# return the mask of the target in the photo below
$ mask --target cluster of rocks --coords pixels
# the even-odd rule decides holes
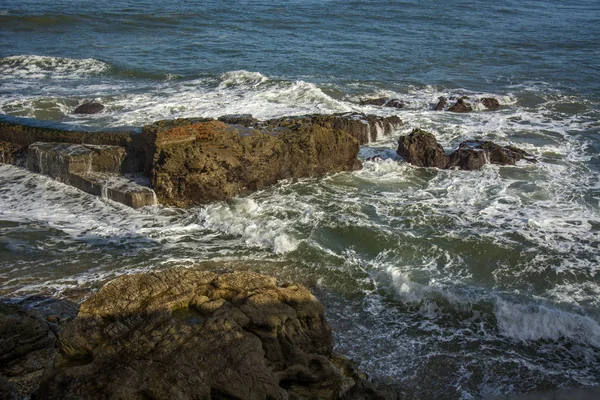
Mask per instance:
[[[324,307],[304,286],[296,284],[278,284],[274,278],[251,272],[215,273],[195,268],[176,268],[167,271],[123,276],[107,284],[80,306],[77,317],[63,325],[56,338],[46,322],[16,309],[0,308],[0,347],[2,398],[35,394],[35,399],[143,399],[339,399],[383,399],[392,397],[374,387],[349,359],[333,352],[332,331],[324,316]]]
[[[383,97],[381,98],[364,99],[359,102],[360,105],[369,105],[383,107],[395,108],[399,109],[404,108],[405,104],[401,100],[394,98],[389,98]]]
[[[501,146],[490,141],[471,140],[460,143],[458,149],[447,155],[432,133],[416,128],[409,135],[403,136],[399,139],[397,153],[406,161],[416,166],[423,167],[434,167],[442,169],[448,169],[477,170],[489,163],[503,165],[515,165],[516,161],[525,160],[531,162],[535,162],[533,155],[513,146]]]

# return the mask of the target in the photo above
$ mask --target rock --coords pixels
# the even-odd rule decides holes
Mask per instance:
[[[394,108],[398,108],[399,109],[404,107],[404,103],[398,99],[380,98],[377,98],[373,99],[369,99],[361,100],[359,104],[362,105],[370,105],[388,107]]]
[[[447,168],[453,168],[457,167],[466,170],[477,170],[487,163],[502,165],[515,165],[516,162],[524,159],[530,162],[536,162],[535,158],[530,154],[521,149],[511,146],[501,146],[490,141],[484,141],[475,140],[462,142],[457,150],[451,154]]]
[[[434,108],[434,110],[439,111],[443,111],[447,105],[448,100],[444,97],[439,98],[439,102],[437,104]]]
[[[494,98],[483,98],[479,101],[488,109],[496,109],[500,107],[500,104],[498,100]]]
[[[448,159],[442,147],[437,141],[434,135],[418,128],[414,128],[410,135],[400,137],[397,152],[404,160],[416,166],[425,167],[445,168],[448,161]]]
[[[250,272],[218,274],[198,269],[175,268],[167,271],[123,276],[109,283],[81,305],[77,318],[65,325],[61,331],[60,350],[53,364],[46,372],[36,398],[45,399],[113,398],[118,399],[299,399],[303,398],[338,399],[384,399],[347,359],[334,354],[331,330],[325,319],[323,306],[304,286],[293,284],[280,285],[274,278]]]
[[[466,170],[477,170],[487,163],[502,165],[513,165],[518,161],[523,159],[532,162],[536,162],[535,157],[523,150],[512,146],[501,146],[490,141],[473,140],[462,142],[456,150],[448,156],[444,152],[443,148],[437,141],[434,135],[416,127],[409,135],[400,137],[397,154],[413,165],[423,167],[435,167],[443,169],[456,168]]]
[[[77,107],[73,112],[73,113],[78,114],[95,114],[100,112],[104,110],[105,106],[99,103],[95,102],[88,102],[90,103],[85,103]]]
[[[459,113],[464,113],[472,111],[472,107],[468,104],[465,102],[463,98],[461,98],[457,100],[455,104],[448,109],[448,111]]]
[[[229,115],[225,115],[218,118],[219,121],[229,124],[239,125],[246,126],[250,126],[260,121],[254,118],[251,114],[231,114]]]
[[[41,379],[43,370],[51,361],[56,353],[55,344],[56,338],[45,321],[24,308],[0,302],[0,377],[4,376],[5,381],[9,383],[0,393],[7,398],[20,398],[31,395],[37,388]]]
[[[160,203],[168,205],[185,206],[226,199],[251,191],[261,189],[282,179],[316,177],[329,173],[355,170],[361,167],[357,157],[359,142],[344,131],[313,122],[309,119],[290,119],[271,122],[261,126],[261,130],[231,125],[212,120],[196,121],[190,120],[163,121],[143,128],[142,136],[145,142],[147,172]]]

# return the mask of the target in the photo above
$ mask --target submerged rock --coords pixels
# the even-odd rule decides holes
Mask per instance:
[[[60,352],[46,374],[37,396],[41,399],[114,398],[119,399],[301,399],[384,399],[346,358],[334,354],[331,330],[325,319],[323,306],[304,286],[293,284],[279,285],[274,278],[250,272],[218,274],[197,269],[176,268],[168,271],[120,277],[104,286],[99,292],[81,305],[77,318],[63,327],[60,342]]]
[[[370,105],[386,107],[395,108],[399,109],[404,107],[404,103],[398,99],[392,99],[383,97],[385,98],[364,99],[360,101],[360,105]]]
[[[487,163],[502,165],[514,165],[517,161],[524,160],[531,162],[536,162],[535,157],[523,150],[513,146],[501,146],[490,141],[471,140],[460,143],[459,148],[447,156],[434,135],[416,127],[409,135],[400,137],[397,153],[411,164],[422,167],[434,167],[442,169],[456,168],[466,170],[477,170]]]
[[[434,135],[416,127],[409,135],[400,137],[398,144],[397,154],[401,156],[406,161],[416,166],[425,167],[445,168],[449,158],[445,154],[442,146],[437,141]]]
[[[56,338],[48,323],[41,318],[18,306],[0,303],[0,395],[7,399],[20,398],[31,395],[37,388],[42,377],[43,369],[49,364],[56,354],[55,344]]]
[[[73,112],[76,114],[95,114],[100,112],[104,110],[105,106],[99,103],[95,102],[88,102],[90,103],[85,103],[77,107]]]
[[[459,113],[465,113],[470,112],[472,111],[472,107],[462,98],[461,98],[456,101],[456,103],[449,108],[448,107],[448,111]]]

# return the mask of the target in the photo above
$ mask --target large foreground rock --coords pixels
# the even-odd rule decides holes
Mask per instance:
[[[416,127],[409,135],[399,137],[397,154],[411,164],[422,167],[434,167],[442,169],[449,169],[456,168],[466,170],[478,170],[488,163],[503,165],[514,165],[521,160],[526,160],[530,162],[536,162],[535,158],[524,150],[511,146],[501,146],[490,141],[471,140],[460,143],[459,148],[447,156],[442,147],[437,141],[434,135]]]
[[[21,398],[31,395],[37,388],[41,379],[43,370],[53,359],[56,353],[55,344],[56,338],[48,323],[32,313],[18,306],[5,304],[0,301],[0,398],[5,399]]]
[[[250,272],[241,272],[218,275],[203,270],[178,268],[163,272],[142,274],[121,277],[103,287],[99,292],[81,305],[77,318],[63,327],[60,338],[60,351],[52,367],[48,369],[38,395],[42,399],[256,399],[375,399],[382,398],[345,358],[332,354],[333,342],[330,328],[324,317],[324,307],[304,286],[291,284],[278,286],[276,279]]]

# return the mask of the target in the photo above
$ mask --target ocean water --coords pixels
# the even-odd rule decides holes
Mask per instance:
[[[212,261],[231,268],[248,268],[308,284],[326,306],[338,350],[353,358],[370,377],[401,388],[409,398],[463,399],[600,385],[600,5],[595,1],[511,0],[499,3],[467,1],[202,1],[79,1],[3,0],[0,4],[0,113],[93,128],[142,126],[159,119],[250,113],[261,119],[292,115],[354,111],[398,116],[406,123],[396,133],[361,148],[360,159],[380,154],[382,162],[365,161],[363,170],[294,182],[288,180],[249,196],[189,209],[152,207],[136,210],[82,193],[71,187],[12,166],[0,165],[0,296],[31,303],[67,298],[78,290],[91,291],[120,274]],[[413,167],[395,155],[397,138],[417,127],[432,131],[448,152],[463,140],[477,138],[518,146],[537,156],[539,163],[484,167],[481,171],[446,171]],[[503,107],[495,111],[477,110],[466,115],[432,111],[440,96],[496,97]],[[399,98],[407,105],[400,110],[358,105],[360,99],[381,96]],[[72,115],[75,106],[94,99],[107,106],[103,113],[90,116]]]

